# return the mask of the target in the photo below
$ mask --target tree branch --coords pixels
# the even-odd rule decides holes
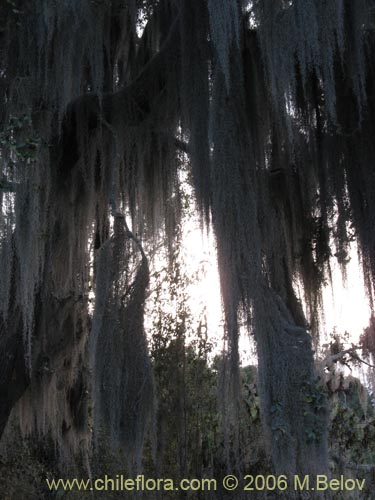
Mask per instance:
[[[122,220],[123,223],[125,228],[126,234],[130,239],[134,241],[134,242],[138,248],[142,256],[142,260],[147,263],[148,261],[142,245],[140,241],[129,228],[125,217],[122,213],[118,212],[113,216],[115,217]]]
[[[351,348],[347,349],[336,354],[330,356],[323,360],[323,365],[327,367],[330,367],[335,363],[341,359],[346,355],[349,354],[355,359],[364,364],[365,364],[370,367],[375,369],[375,366],[365,361],[361,358],[358,356],[357,352],[360,348],[357,346],[352,346]]]

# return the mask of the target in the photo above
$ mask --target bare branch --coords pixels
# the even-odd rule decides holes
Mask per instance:
[[[361,358],[358,356],[357,351],[361,348],[357,346],[352,346],[351,348],[347,349],[336,354],[330,356],[323,360],[323,365],[327,367],[330,367],[335,363],[341,359],[346,355],[349,354],[355,359],[364,364],[365,364],[370,367],[375,369],[375,366],[365,361]]]
[[[142,260],[147,263],[148,261],[142,245],[140,241],[129,228],[125,217],[122,213],[119,212],[115,214],[115,217],[121,219],[124,225],[126,232],[127,236],[132,240],[133,240],[136,245],[138,248],[142,256]]]

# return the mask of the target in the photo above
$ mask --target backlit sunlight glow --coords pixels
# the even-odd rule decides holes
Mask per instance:
[[[190,275],[198,276],[197,281],[188,288],[190,309],[197,317],[202,310],[202,305],[206,305],[209,335],[217,349],[216,354],[220,352],[222,346],[221,342],[223,323],[222,307],[214,237],[212,233],[204,234],[193,220],[184,225],[183,237],[186,257],[186,266]],[[357,254],[357,247],[353,242],[350,254],[350,261],[347,266],[347,275],[345,284],[339,266],[333,257],[331,264],[333,286],[327,285],[323,290],[323,296],[324,316],[321,327],[320,335],[323,342],[329,340],[329,336],[335,331],[340,334],[346,331],[349,333],[349,341],[357,344],[364,328],[368,325],[370,314],[370,307],[366,296],[363,278]],[[240,350],[241,360],[243,365],[255,362],[254,347],[246,332],[242,332],[240,340]],[[200,272],[203,268],[204,272]]]
[[[179,173],[181,183],[182,195],[189,200],[189,207],[183,216],[182,235],[183,271],[190,277],[191,283],[186,287],[187,305],[193,316],[193,324],[197,327],[204,310],[207,319],[208,337],[213,346],[210,359],[221,353],[224,347],[223,335],[224,321],[217,259],[216,255],[215,238],[211,230],[201,229],[198,219],[193,190],[188,179],[188,171],[183,167]],[[331,257],[330,265],[332,277],[332,285],[328,284],[322,289],[323,308],[320,327],[320,344],[328,343],[333,332],[341,335],[348,333],[347,342],[357,344],[364,329],[368,326],[371,313],[368,298],[366,297],[364,281],[356,243],[352,242],[349,253],[350,259],[346,266],[346,275],[344,279],[339,265],[335,257]],[[256,363],[255,344],[246,327],[240,327],[240,337],[239,341],[240,361],[243,366]],[[166,263],[164,257],[156,256],[153,263],[156,271],[166,267]],[[176,305],[168,302],[164,305],[167,313],[175,314]],[[193,325],[193,331],[186,332],[186,342],[189,343],[196,339]],[[146,331],[151,331],[150,317],[146,318]],[[303,304],[302,290],[297,287],[296,291]],[[153,296],[151,292],[149,299],[150,308]],[[188,160],[184,157],[181,164]]]
[[[327,286],[323,292],[323,299],[325,311],[325,330],[323,334],[330,334],[335,328],[339,334],[347,331],[351,342],[357,343],[364,328],[368,326],[369,320],[371,313],[367,296],[366,298],[363,276],[357,254],[357,245],[353,242],[350,254],[350,260],[347,266],[347,274],[346,281],[344,284],[341,271],[335,259],[332,259],[332,268],[333,288]]]

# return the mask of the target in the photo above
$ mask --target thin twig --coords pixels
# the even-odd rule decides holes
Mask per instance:
[[[350,348],[345,350],[338,353],[334,355],[330,356],[323,361],[324,366],[330,366],[342,358],[347,354],[349,354],[355,359],[364,364],[365,364],[370,367],[375,369],[375,366],[365,361],[361,358],[359,356],[356,351],[357,351],[361,348],[357,346],[353,346]]]

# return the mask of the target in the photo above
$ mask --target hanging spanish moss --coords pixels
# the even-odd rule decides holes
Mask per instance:
[[[180,213],[178,168],[183,154],[190,168],[202,225],[212,226],[216,239],[225,322],[225,359],[223,365],[221,410],[226,448],[238,451],[239,379],[238,329],[243,320],[257,344],[262,417],[275,470],[279,473],[314,473],[327,468],[326,415],[315,370],[312,346],[318,344],[322,288],[330,276],[331,243],[344,270],[352,238],[358,241],[368,297],[372,304],[375,267],[374,85],[372,12],[367,0],[214,1],[36,0],[27,4],[16,0],[0,5],[0,184],[1,206],[0,233],[0,394],[0,435],[6,426],[11,412],[20,416],[23,433],[51,434],[64,456],[74,455],[83,439],[89,456],[91,444],[90,424],[96,437],[103,432],[114,446],[123,446],[138,464],[154,401],[152,376],[143,321],[145,300],[149,278],[147,249],[163,234],[166,247],[172,248]],[[302,396],[307,392],[320,404],[306,406]],[[303,289],[302,297],[297,297],[297,282]],[[93,422],[87,408],[93,406]]]
[[[132,458],[135,463],[140,464],[139,454],[142,449],[144,436],[153,406],[153,386],[150,362],[147,355],[147,349],[143,326],[143,309],[149,277],[147,262],[144,253],[138,268],[134,271],[131,265],[134,257],[131,246],[133,236],[127,228],[124,217],[117,215],[115,219],[113,237],[105,243],[101,250],[98,265],[96,288],[96,304],[92,332],[93,353],[92,366],[94,367],[93,386],[95,408],[94,429],[98,432],[103,427],[104,433],[109,433],[109,441],[115,448],[125,444],[130,464]]]

